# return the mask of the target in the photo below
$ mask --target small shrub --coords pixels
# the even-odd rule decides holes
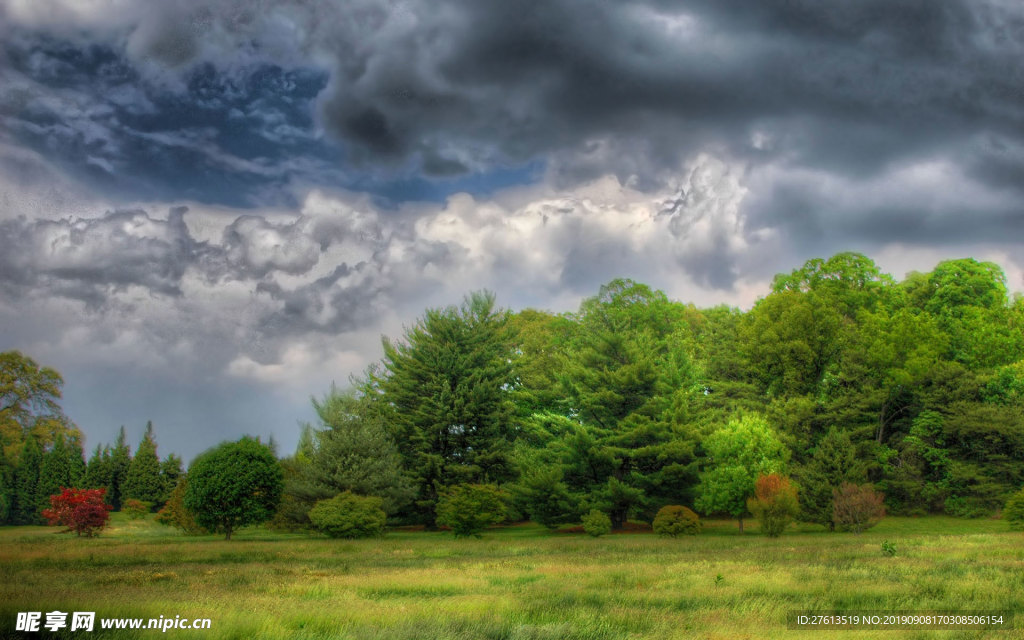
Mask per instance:
[[[834,490],[833,495],[834,521],[841,530],[859,533],[876,525],[885,516],[884,499],[883,493],[875,492],[871,484],[857,485],[849,483],[843,483],[839,488]]]
[[[310,520],[317,529],[334,538],[362,538],[378,536],[383,533],[386,522],[386,514],[382,507],[383,501],[380,497],[360,496],[347,491],[330,499],[318,501],[309,512]]]
[[[680,535],[695,535],[701,530],[701,524],[698,515],[687,507],[676,505],[666,505],[659,510],[652,524],[653,531],[657,534],[674,538]]]
[[[151,504],[135,499],[129,499],[124,502],[122,506],[122,511],[126,512],[130,519],[135,520],[142,518],[150,511]]]
[[[508,495],[494,485],[470,484],[461,484],[449,488],[440,497],[437,507],[436,524],[451,528],[456,537],[480,536],[482,531],[488,526],[502,522],[506,519],[508,511]]]
[[[791,520],[799,513],[799,506],[796,489],[787,478],[777,474],[760,475],[755,483],[755,497],[748,499],[747,503],[748,509],[759,521],[762,532],[769,537],[779,537]]]
[[[200,535],[209,532],[197,523],[194,516],[184,505],[184,496],[187,489],[187,476],[182,474],[164,507],[157,512],[156,521],[162,525],[174,527],[189,535]]]
[[[67,532],[74,531],[79,536],[93,537],[99,533],[107,524],[111,507],[104,502],[105,489],[88,489],[62,488],[62,493],[50,497],[51,509],[44,510],[42,514],[50,526],[65,526]]]
[[[881,545],[882,554],[891,557],[896,555],[897,551],[896,547],[891,541],[885,540]]]
[[[611,521],[608,515],[598,510],[594,509],[584,516],[582,520],[583,529],[589,536],[597,537],[611,533]]]
[[[1003,519],[1007,521],[1011,530],[1024,530],[1024,488],[1022,490],[1011,496],[1006,503],[1002,513]]]

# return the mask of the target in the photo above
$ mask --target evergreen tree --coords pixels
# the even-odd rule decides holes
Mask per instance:
[[[124,486],[131,461],[130,449],[126,441],[125,430],[122,426],[110,457],[110,478],[111,484],[110,503],[115,511],[120,511],[122,503],[125,498],[124,493]]]
[[[3,448],[2,438],[0,438],[0,525],[9,524],[12,516],[12,510],[14,499],[14,469]]]
[[[414,513],[416,520],[431,527],[435,526],[435,510],[440,493],[448,486],[465,483],[499,483],[514,478],[514,467],[510,460],[513,408],[509,396],[514,383],[512,364],[512,344],[508,329],[508,313],[496,309],[493,293],[472,293],[460,308],[432,309],[406,333],[404,341],[394,343],[384,338],[384,374],[370,382],[379,387],[390,413],[388,417],[396,443],[405,460],[416,489]]]
[[[40,511],[50,507],[50,497],[61,493],[63,488],[70,488],[74,487],[73,476],[76,467],[72,459],[72,452],[62,435],[58,435],[54,443],[42,458],[36,496],[37,506]]]
[[[87,464],[85,476],[83,483],[85,488],[94,489],[102,488],[106,489],[106,499],[109,500],[112,484],[110,454],[110,449],[108,445],[101,448],[98,444]]]
[[[803,521],[826,525],[831,532],[835,528],[833,504],[833,491],[845,483],[862,483],[866,481],[864,465],[858,461],[855,448],[848,434],[832,427],[819,442],[807,464],[799,472],[796,479],[800,488],[801,517]]]
[[[342,393],[333,388],[321,401],[312,400],[321,423],[320,428],[313,431],[315,443],[307,470],[309,480],[322,490],[322,500],[347,491],[364,496],[381,497],[384,512],[394,514],[412,499],[412,487],[403,472],[402,460],[382,418],[367,399],[358,398],[352,393]]]
[[[14,524],[42,524],[42,519],[38,508],[37,493],[40,477],[40,468],[43,456],[36,439],[31,435],[25,440],[16,471],[14,501]]]
[[[122,500],[133,499],[148,503],[152,506],[161,502],[165,495],[165,487],[160,474],[160,463],[157,455],[152,422],[147,422],[145,434],[129,465],[126,473],[121,496]]]
[[[158,506],[167,502],[177,485],[179,480],[184,472],[183,461],[176,455],[172,453],[160,464],[160,477],[162,488],[161,496],[158,502]]]

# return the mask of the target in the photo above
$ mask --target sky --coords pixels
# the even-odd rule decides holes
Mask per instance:
[[[112,441],[121,425],[134,445],[152,419],[161,457],[174,451],[188,460],[211,445],[246,434],[275,438],[283,455],[294,449],[300,422],[313,419],[310,401],[381,359],[381,335],[397,337],[428,308],[457,304],[469,291],[488,288],[505,308],[571,311],[613,277],[629,277],[699,306],[726,304],[747,308],[767,292],[773,275],[842,251],[861,251],[899,280],[910,270],[929,271],[941,260],[971,256],[1001,265],[1011,291],[1024,291],[1024,5],[1017,0],[759,0],[557,0],[510,2],[495,0],[214,0],[0,0],[0,350],[17,349],[64,375],[64,411],[86,434],[86,448]]]

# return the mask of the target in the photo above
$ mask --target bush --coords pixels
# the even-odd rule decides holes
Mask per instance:
[[[610,517],[606,514],[596,509],[590,511],[587,515],[583,517],[582,522],[584,531],[590,536],[597,537],[610,533],[612,528]]]
[[[157,512],[156,521],[162,525],[174,527],[189,535],[199,535],[209,533],[206,529],[197,523],[194,516],[184,505],[184,497],[187,487],[187,475],[182,475],[164,506]]]
[[[1024,530],[1024,488],[1022,490],[1011,496],[1006,503],[1002,513],[1003,519],[1007,521],[1012,530]]]
[[[698,515],[687,507],[676,505],[666,505],[659,510],[652,524],[653,531],[657,534],[674,538],[681,534],[686,535],[695,535],[701,530],[701,524]]]
[[[42,515],[47,519],[49,526],[65,526],[67,532],[74,531],[79,536],[93,537],[107,525],[111,507],[104,502],[105,489],[90,489],[62,488],[62,493],[50,497],[51,509],[43,510]]]
[[[456,537],[474,536],[479,538],[482,530],[488,526],[499,523],[505,520],[508,512],[507,507],[508,496],[494,485],[462,484],[450,488],[443,493],[438,501],[436,523],[451,528]]]
[[[383,508],[383,500],[378,497],[360,496],[347,491],[330,499],[318,501],[309,512],[310,520],[317,529],[333,538],[362,538],[378,536],[383,533],[386,522],[386,514]]]
[[[122,506],[122,511],[126,512],[129,518],[133,520],[139,519],[145,516],[150,511],[151,503],[145,502],[135,499],[129,499],[124,502]]]
[[[799,512],[799,506],[796,489],[786,477],[776,474],[760,475],[755,483],[755,496],[747,500],[747,506],[751,513],[759,520],[762,533],[770,537],[779,537],[786,527]]]
[[[849,483],[843,483],[833,494],[834,516],[835,523],[841,530],[859,533],[876,525],[885,516],[885,509],[883,503],[884,498],[883,494],[876,492],[870,484],[856,485]]]
[[[232,533],[240,527],[264,522],[274,516],[283,488],[283,475],[281,466],[272,450],[257,440],[249,437],[244,437],[236,442],[225,442],[199,455],[192,463],[188,471],[188,482],[182,503],[194,516],[197,523],[212,531],[224,532],[226,540],[230,540]]]

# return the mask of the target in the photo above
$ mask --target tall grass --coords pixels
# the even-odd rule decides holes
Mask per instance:
[[[81,539],[34,527],[0,529],[0,634],[13,630],[16,611],[94,611],[100,616],[212,618],[214,628],[204,631],[170,630],[169,636],[185,638],[517,639],[718,638],[815,638],[819,633],[787,629],[788,613],[797,610],[1024,610],[1024,534],[1010,532],[999,521],[944,518],[890,518],[862,535],[825,533],[820,527],[793,527],[777,540],[737,532],[734,522],[712,520],[696,538],[661,539],[651,535],[614,535],[601,538],[555,533],[531,525],[492,530],[479,540],[454,540],[449,533],[396,532],[375,540],[345,541],[253,529],[241,532],[230,543],[216,537],[183,537],[148,521],[131,521],[115,516],[112,527],[97,539]],[[843,639],[911,637],[984,638],[982,631],[923,632],[843,631]],[[83,634],[87,637],[155,637],[156,631]],[[897,555],[888,557],[879,548],[885,539],[896,545]],[[1020,630],[993,637],[1022,637]]]

